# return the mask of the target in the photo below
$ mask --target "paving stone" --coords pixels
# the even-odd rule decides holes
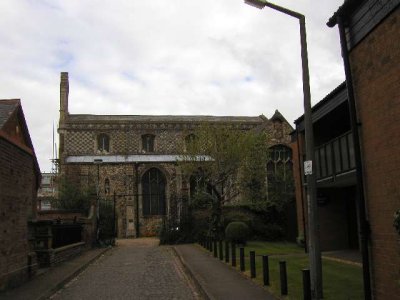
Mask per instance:
[[[53,299],[146,299],[198,299],[196,291],[185,275],[178,260],[175,256],[171,248],[167,246],[158,246],[158,240],[154,239],[134,239],[129,240],[120,240],[118,246],[99,259],[57,293],[50,298]]]

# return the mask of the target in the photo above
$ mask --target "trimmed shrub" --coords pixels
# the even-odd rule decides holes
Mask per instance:
[[[235,221],[237,222],[232,222],[227,225],[225,232],[225,236],[227,240],[233,242],[241,244],[245,244],[250,234],[250,230],[248,225],[246,224],[247,223]]]
[[[224,227],[226,228],[230,222],[241,222],[245,223],[250,227],[251,227],[252,221],[254,218],[254,214],[251,213],[251,212],[238,209],[226,209],[223,213],[224,223]]]

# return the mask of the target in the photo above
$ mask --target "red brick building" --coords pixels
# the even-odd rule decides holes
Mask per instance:
[[[35,254],[29,242],[30,237],[28,226],[28,222],[36,219],[36,195],[40,182],[40,171],[23,112],[20,100],[14,99],[12,100],[0,100],[0,215],[1,219],[0,226],[0,290],[10,286],[16,286],[28,278],[35,268]]]
[[[338,25],[344,65],[346,81],[313,107],[312,113],[315,144],[318,200],[321,246],[323,250],[344,249],[355,248],[362,253],[365,299],[400,299],[400,238],[393,225],[395,212],[400,209],[400,44],[399,0],[384,1],[374,0],[359,1],[347,0],[327,23],[331,27]],[[305,218],[307,207],[303,200],[306,187],[302,174],[301,163],[303,157],[304,127],[302,117],[296,121],[297,148],[301,150],[295,158],[296,190],[298,209],[299,230],[307,235]]]
[[[374,299],[400,299],[400,249],[399,236],[393,226],[394,212],[400,208],[400,45],[400,0],[385,1],[379,0],[352,1],[346,1],[328,22],[331,27],[338,25],[341,37],[342,51],[347,83],[350,108],[350,114],[353,119],[353,127],[358,136],[355,145],[356,155],[358,150],[360,154],[359,183],[363,187],[360,191],[360,202],[365,210],[365,219],[362,211],[360,222],[365,229],[364,271],[369,264],[370,273],[371,294]]]
[[[380,0],[367,0],[363,1],[347,0],[338,10],[328,22],[328,27],[338,26],[346,79],[346,83],[341,92],[337,89],[313,108],[313,120],[315,133],[317,184],[321,202],[319,206],[322,249],[353,247],[358,248],[362,254],[364,282],[365,299],[400,299],[400,237],[393,225],[395,212],[400,209],[400,48],[400,27],[399,0],[384,1]],[[301,205],[304,185],[300,170],[302,157],[300,152],[297,165],[297,183],[302,182],[297,185],[297,200]],[[298,147],[302,149],[302,118],[296,121],[296,129],[300,135]],[[345,97],[346,110],[338,111],[339,103]],[[301,221],[305,211],[300,205],[298,211]],[[327,123],[317,120],[322,117],[332,121]],[[353,234],[355,228],[358,232],[357,237]],[[343,157],[348,161],[344,165]],[[354,217],[358,221],[354,225]]]

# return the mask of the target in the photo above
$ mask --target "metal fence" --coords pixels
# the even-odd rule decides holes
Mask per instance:
[[[98,232],[98,239],[100,243],[113,244],[115,240],[116,232],[115,204],[115,196],[113,200],[107,199],[99,199],[99,209]]]

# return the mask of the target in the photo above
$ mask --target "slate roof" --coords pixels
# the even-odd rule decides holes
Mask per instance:
[[[347,100],[347,88],[346,81],[344,81],[333,90],[321,100],[312,107],[312,114],[313,122],[315,122],[314,115],[318,110],[325,106],[330,102],[335,100],[339,101],[338,104],[346,100]],[[304,121],[304,114],[298,118],[293,122],[297,125]],[[341,97],[337,99],[336,99],[340,94],[344,94],[345,98]]]
[[[364,1],[365,0],[345,0],[344,2],[329,20],[327,23],[327,26],[332,27],[336,25],[337,23],[337,18],[338,16],[342,16],[346,17],[352,14],[356,8],[360,6]]]
[[[2,128],[12,114],[17,108],[20,104],[20,100],[18,99],[8,99],[6,100],[0,100],[0,129]]]
[[[182,116],[176,115],[102,115],[80,114],[69,114],[67,122],[102,122],[107,121],[118,122],[159,123],[199,123],[203,122],[230,123],[251,123],[258,124],[263,122],[268,119],[264,115],[258,116],[220,116],[180,115]]]
[[[110,155],[102,156],[84,155],[82,156],[69,156],[65,159],[67,163],[95,163],[97,159],[102,163],[121,163],[144,162],[158,163],[167,162],[172,162],[183,161],[187,158],[183,155]],[[198,160],[207,161],[211,160],[211,158],[206,156],[198,156],[197,158]]]

